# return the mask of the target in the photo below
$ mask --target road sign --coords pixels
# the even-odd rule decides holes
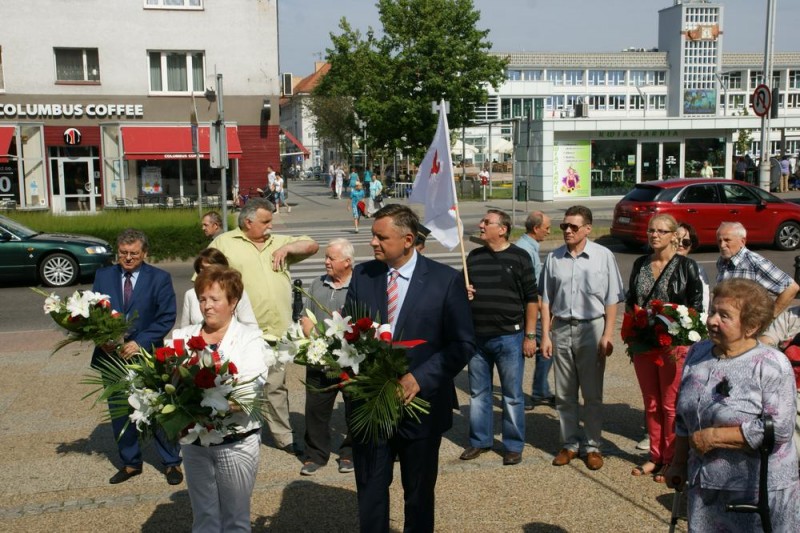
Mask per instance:
[[[752,106],[756,115],[763,117],[770,112],[771,102],[771,92],[768,86],[764,84],[760,84],[755,88],[752,98]]]

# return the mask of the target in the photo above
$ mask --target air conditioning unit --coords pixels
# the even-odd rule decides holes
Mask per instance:
[[[293,96],[292,77],[292,73],[283,73],[282,94],[285,96]]]

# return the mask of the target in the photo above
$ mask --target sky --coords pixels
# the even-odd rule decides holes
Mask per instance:
[[[477,27],[490,30],[488,40],[493,44],[492,51],[499,52],[533,51],[544,52],[615,52],[628,47],[652,48],[657,46],[658,10],[673,6],[674,0],[473,0],[474,6],[482,14]],[[375,0],[278,0],[279,24],[280,70],[303,78],[313,72],[315,62],[325,58],[327,48],[331,46],[330,32],[339,33],[339,21],[343,16],[355,28],[365,32],[368,27],[380,28]],[[767,0],[719,0],[724,9],[724,52],[764,52]],[[775,33],[775,51],[800,51],[796,28],[800,18],[800,0],[772,0],[776,2]]]

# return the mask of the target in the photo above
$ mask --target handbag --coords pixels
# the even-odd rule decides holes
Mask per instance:
[[[379,203],[383,201],[383,197],[382,194],[379,194],[374,197],[374,201]]]

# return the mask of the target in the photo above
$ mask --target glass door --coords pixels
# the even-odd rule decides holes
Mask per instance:
[[[58,172],[53,174],[54,212],[94,212],[96,208],[96,188],[94,172],[94,158],[59,158],[53,161],[53,166]]]
[[[648,143],[641,143],[641,182],[654,181],[659,179],[659,160],[658,156],[659,150],[659,143]]]

